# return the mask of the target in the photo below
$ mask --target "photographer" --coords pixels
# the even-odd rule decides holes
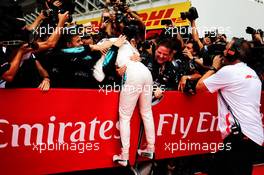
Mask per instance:
[[[115,16],[114,12],[109,10],[109,9],[105,8],[101,16],[101,20],[100,24],[99,35],[101,38],[99,39],[108,38],[116,35],[117,28],[115,22],[114,24]]]
[[[32,51],[33,49],[28,47],[27,44],[24,44],[18,49],[16,53],[14,53],[14,56],[10,58],[7,58],[7,55],[5,54],[6,50],[6,47],[1,47],[0,55],[1,63],[0,71],[1,79],[8,82],[14,81],[13,80],[18,70],[22,59],[25,54]],[[7,61],[10,59],[12,61]]]
[[[253,36],[253,40],[255,44],[255,45],[260,46],[258,45],[263,46],[264,45],[263,36],[263,31],[260,33],[255,33]]]
[[[30,40],[27,44],[23,44],[16,53],[16,46],[8,47],[6,48],[7,52],[3,54],[5,58],[10,61],[10,65],[11,64],[10,68],[6,70],[5,74],[2,75],[3,80],[7,81],[6,87],[38,87],[42,90],[49,90],[50,82],[48,73],[37,59],[35,59],[34,53],[38,53],[55,47],[60,36],[60,31],[68,17],[68,11],[63,14],[58,14],[59,21],[55,31],[50,36],[47,41],[38,41]],[[35,20],[35,21],[32,25],[26,26],[21,29],[22,30],[33,29],[38,25],[42,18],[42,14]],[[15,55],[14,59],[11,55]]]
[[[256,73],[244,63],[248,58],[248,54],[250,51],[249,43],[243,39],[234,38],[227,46],[223,56],[216,56],[213,61],[213,65],[214,69],[207,71],[199,81],[196,88],[197,92],[208,91],[212,93],[218,92],[218,115],[219,117],[218,126],[224,139],[225,146],[223,151],[216,152],[214,163],[210,167],[209,175],[251,175],[252,171],[252,165],[257,148],[263,144],[264,139],[264,135],[260,111],[261,83]],[[228,143],[230,147],[227,146]]]
[[[247,27],[246,29],[246,33],[249,34],[251,34],[254,47],[264,46],[262,45],[264,45],[263,36],[264,32],[260,29],[256,30],[255,29],[251,27]]]
[[[198,64],[202,65],[203,63],[201,59],[199,59],[198,55],[199,51],[199,47],[197,43],[191,40],[187,42],[181,56],[180,57],[177,61],[179,64],[179,65],[181,68],[182,75],[179,82],[178,89],[179,91],[184,92],[191,95],[195,94],[195,85],[198,79],[201,77],[202,71],[198,66]]]
[[[59,13],[64,14],[67,10],[69,14],[67,21],[68,22],[72,22],[72,14],[74,13],[75,5],[75,1],[71,0],[37,0],[38,5],[43,9],[43,13],[46,18],[45,19],[43,22],[42,27],[47,26],[47,25],[54,26],[56,25],[58,21],[58,17],[57,14]]]

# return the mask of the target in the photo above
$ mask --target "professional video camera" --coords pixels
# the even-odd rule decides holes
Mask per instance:
[[[223,55],[223,53],[226,48],[226,42],[225,42],[220,41],[215,43],[211,45],[210,44],[207,48],[207,51],[203,51],[202,54],[203,59],[204,57],[204,65],[207,66],[211,66],[214,58],[217,55]]]
[[[181,17],[183,20],[187,19],[191,21],[197,19],[199,17],[198,14],[197,9],[195,7],[191,7],[188,12],[182,12],[180,13]]]

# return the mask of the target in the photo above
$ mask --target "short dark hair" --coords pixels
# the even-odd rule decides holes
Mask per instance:
[[[80,35],[78,34],[68,34],[66,35],[65,36],[65,42],[68,43],[72,42],[72,40],[74,37]]]
[[[78,34],[66,34],[62,35],[62,36],[59,41],[59,47],[64,48],[62,47],[67,47],[67,43],[71,43],[73,38],[74,37],[80,35]]]
[[[226,34],[221,34],[221,36],[224,36],[222,37],[227,38]]]
[[[199,54],[200,50],[200,48],[198,42],[197,42],[193,40],[189,40],[185,43],[188,44],[190,43],[193,44],[193,50],[196,54],[197,56]]]
[[[233,43],[230,48],[229,50],[231,50],[235,53],[232,55],[227,55],[227,59],[231,62],[232,62],[238,59],[242,61],[247,63],[249,58],[251,57],[251,46],[249,42],[243,38],[239,38],[233,37],[232,39]]]
[[[172,42],[169,40],[164,40],[160,42],[159,41],[158,47],[162,46],[167,48],[170,49],[170,54],[173,50],[172,46]]]

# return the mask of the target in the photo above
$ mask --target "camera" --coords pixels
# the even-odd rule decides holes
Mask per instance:
[[[251,27],[247,27],[246,29],[246,33],[249,34],[253,35],[257,33],[258,33],[262,36],[260,37],[263,37],[263,33],[264,33],[261,29],[255,30],[255,29]]]
[[[197,9],[195,7],[191,7],[188,12],[181,12],[180,14],[182,19],[185,20],[187,19],[191,21],[197,19],[199,17],[198,14]]]
[[[184,88],[183,92],[187,94],[193,94],[197,91],[195,89],[196,87],[196,82],[195,81],[187,80]]]
[[[128,25],[129,23],[129,18],[128,20],[126,13],[127,15],[127,10],[129,6],[128,4],[120,3],[116,5],[115,5],[113,9],[114,9],[117,23],[125,23],[123,24]]]
[[[154,44],[152,41],[146,40],[145,41],[139,44],[142,48],[142,49],[146,50],[147,49],[153,48],[152,47]]]
[[[103,22],[107,22],[111,19],[110,18],[109,16],[103,16]]]
[[[161,20],[161,25],[172,25],[172,21],[169,19],[165,19]]]
[[[57,23],[58,21],[58,13],[62,14],[66,12],[67,11],[69,10],[64,9],[45,9],[47,10],[43,10],[43,15],[49,19],[47,20],[53,24]],[[69,22],[72,22],[73,19],[71,14],[73,14],[69,11],[69,17],[67,21],[67,22],[71,23]]]
[[[204,59],[204,65],[207,66],[211,66],[213,62],[214,57],[217,55],[223,55],[223,53],[226,48],[226,42],[218,41],[220,42],[217,42],[213,44],[208,46],[207,49],[208,50],[203,50],[202,52],[202,56]]]
[[[53,15],[51,14],[55,12],[51,9],[45,9],[47,10],[42,10],[42,12],[45,17],[49,17]]]
[[[123,22],[126,26],[129,22],[129,21],[127,17],[123,12],[118,10],[115,15],[116,15],[116,19],[117,23],[122,23]]]
[[[47,17],[46,22],[47,22],[52,25],[55,25],[58,21],[58,15],[59,13],[62,14],[66,12],[67,10],[69,13],[69,17],[67,21],[67,22],[71,23],[73,19],[72,16],[73,12],[74,14],[75,5],[75,1],[71,0],[58,0],[62,3],[60,4],[62,5],[58,6],[53,5],[53,2],[55,1],[45,1],[45,5],[41,5],[43,6],[45,10],[42,10],[45,17]]]
[[[217,33],[219,32],[215,31],[206,31],[205,34],[205,39],[206,37],[210,38],[211,42],[212,43],[213,43],[217,40],[217,36],[218,34]]]
[[[123,24],[127,25],[129,21],[126,14],[128,9],[130,5],[124,0],[119,1],[113,0],[111,0],[109,4],[107,4],[106,8],[110,9],[111,12],[112,10],[115,14],[116,18],[116,22],[119,23],[125,23]],[[103,21],[107,20],[107,18],[102,20],[105,20]]]

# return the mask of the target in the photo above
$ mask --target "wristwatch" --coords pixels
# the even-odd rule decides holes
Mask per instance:
[[[215,73],[218,71],[214,66],[210,66],[209,69],[209,70],[213,70]]]

